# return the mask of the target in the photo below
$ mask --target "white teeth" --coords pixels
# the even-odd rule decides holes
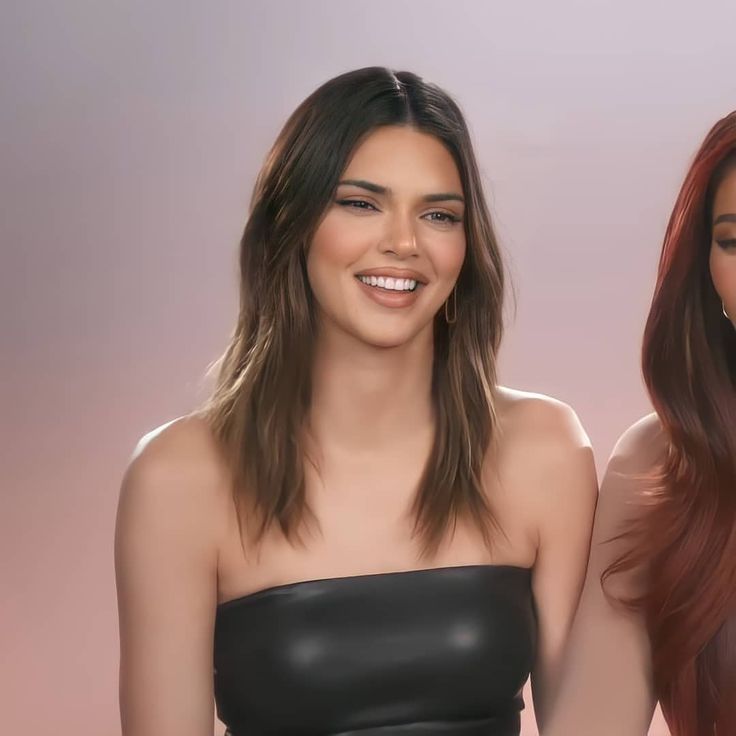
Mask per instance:
[[[368,286],[377,286],[388,290],[403,291],[414,291],[417,285],[417,281],[412,279],[404,279],[389,277],[377,276],[365,276],[361,275],[357,277]]]

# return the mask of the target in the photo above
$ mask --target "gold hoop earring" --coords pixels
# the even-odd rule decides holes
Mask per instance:
[[[445,319],[448,324],[455,324],[457,316],[456,293],[456,287],[454,287],[450,295],[446,301],[444,307]],[[451,301],[452,303],[452,311],[449,307]]]

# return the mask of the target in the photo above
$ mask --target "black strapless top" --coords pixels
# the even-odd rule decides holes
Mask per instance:
[[[216,613],[214,648],[214,688],[218,716],[233,736],[518,736],[520,730],[521,690],[531,670],[536,647],[536,623],[532,598],[530,569],[510,566],[472,565],[309,581],[277,586],[220,604]]]

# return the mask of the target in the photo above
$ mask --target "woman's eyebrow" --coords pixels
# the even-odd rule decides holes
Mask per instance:
[[[453,192],[446,192],[442,193],[429,194],[423,197],[424,201],[430,202],[451,201],[458,201],[464,204],[464,198],[460,194]]]
[[[366,180],[358,179],[349,179],[347,180],[343,180],[338,183],[338,186],[345,185],[352,185],[372,192],[378,194],[384,194],[389,193],[392,191],[387,187],[376,184]]]
[[[390,195],[392,191],[389,187],[383,186],[366,180],[358,179],[349,179],[338,182],[338,186],[347,185],[355,186],[372,192],[378,194],[386,194]],[[458,201],[464,204],[464,198],[459,194],[455,192],[440,192],[426,195],[421,199],[427,202],[454,201]]]
[[[714,220],[713,224],[714,226],[722,222],[727,222],[736,223],[736,214],[732,213],[727,213],[719,216]]]

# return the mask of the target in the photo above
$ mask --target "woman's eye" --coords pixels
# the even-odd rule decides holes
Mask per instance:
[[[452,224],[460,222],[462,220],[460,218],[450,213],[439,211],[435,211],[430,213],[425,216],[431,220],[429,221],[435,222],[441,224]]]
[[[724,249],[728,249],[736,247],[736,239],[723,239],[719,240],[716,240],[716,242],[720,247]]]
[[[362,200],[348,199],[350,200],[337,200],[337,204],[344,207],[349,208],[364,210],[376,210],[375,206],[369,202]]]

